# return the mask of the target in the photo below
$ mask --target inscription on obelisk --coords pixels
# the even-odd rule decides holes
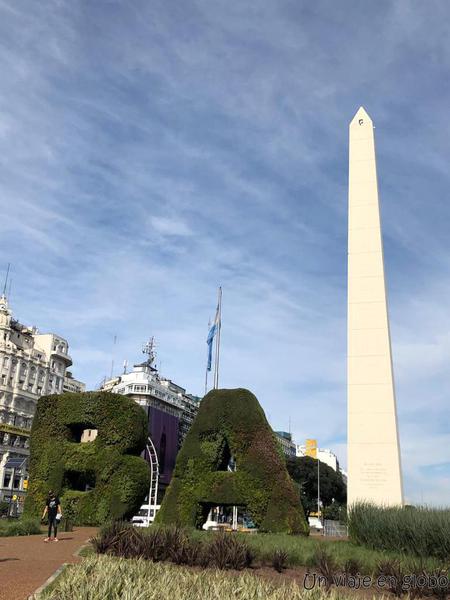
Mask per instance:
[[[350,124],[349,171],[348,273],[348,506],[357,501],[368,501],[380,505],[403,505],[403,495],[395,395],[386,293],[378,191],[373,122],[361,106]]]

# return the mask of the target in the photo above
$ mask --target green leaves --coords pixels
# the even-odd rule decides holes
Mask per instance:
[[[178,455],[174,475],[156,519],[160,523],[201,527],[210,507],[216,505],[237,505],[246,507],[256,525],[265,530],[308,534],[308,529],[294,486],[287,473],[284,461],[280,456],[273,433],[255,396],[247,390],[241,389],[227,390],[212,390],[202,401],[198,415]],[[227,469],[231,456],[237,466],[236,472],[231,472]]]

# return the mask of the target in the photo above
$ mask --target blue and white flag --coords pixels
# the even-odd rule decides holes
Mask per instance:
[[[213,341],[218,329],[220,326],[220,308],[219,303],[217,306],[215,319],[212,325],[209,330],[207,338],[208,350],[208,355],[207,370],[211,372],[212,360],[212,351]]]

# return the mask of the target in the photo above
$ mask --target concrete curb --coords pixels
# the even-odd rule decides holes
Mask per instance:
[[[90,545],[90,539],[89,539],[85,541],[85,543],[76,550],[73,554],[74,557],[80,558],[80,555],[82,551]],[[83,558],[82,556],[81,558]]]
[[[50,584],[54,582],[57,577],[62,574],[66,567],[72,564],[77,564],[75,563],[63,563],[48,579],[29,596],[28,596],[27,600],[38,600],[39,596]],[[83,549],[89,546],[90,541],[89,539],[73,553],[74,557],[80,558],[80,554]]]
[[[68,565],[73,563],[63,563],[43,584],[34,591],[34,593],[29,596],[27,600],[37,600],[39,596],[44,590],[47,587],[61,574]]]

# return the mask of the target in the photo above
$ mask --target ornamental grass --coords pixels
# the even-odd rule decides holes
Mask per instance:
[[[423,507],[380,507],[367,503],[360,503],[354,505],[349,512],[348,524],[349,536],[352,542],[374,549],[384,551],[393,551],[425,558],[431,557],[447,562],[450,558],[450,509],[446,509]]]

